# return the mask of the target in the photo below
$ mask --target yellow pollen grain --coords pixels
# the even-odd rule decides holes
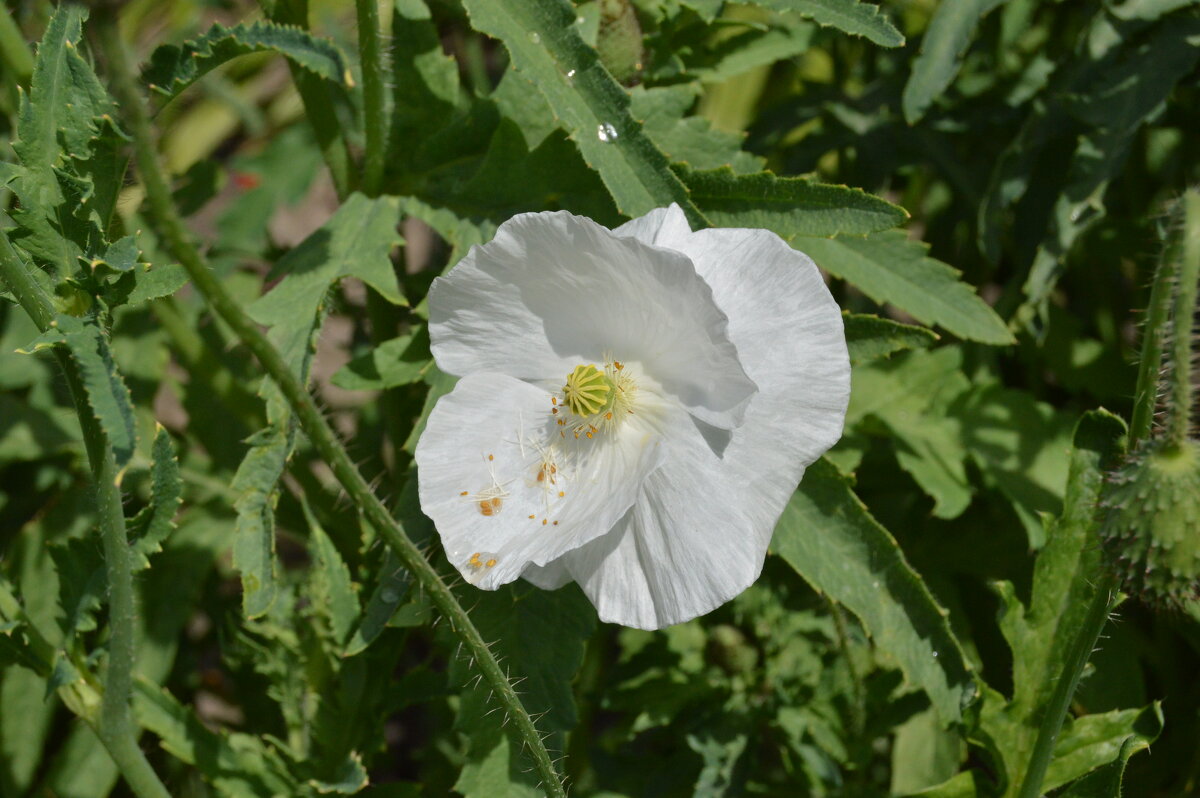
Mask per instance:
[[[495,460],[494,459],[494,455],[493,454],[489,454],[488,456],[488,460],[491,461]]]
[[[469,493],[469,491],[465,491],[465,490],[458,495],[463,496],[467,496]]]
[[[586,433],[586,438],[591,439],[593,438],[593,433],[589,431],[589,432]]]
[[[557,398],[553,396],[551,397],[552,405],[557,405]]]
[[[543,526],[547,524],[548,523],[547,519],[542,519],[542,524]]]
[[[494,567],[496,565],[497,561],[495,558],[491,558],[485,563],[488,568]]]
[[[559,497],[563,497],[565,496],[565,492],[563,491],[559,491],[558,494]]]
[[[554,523],[552,524],[557,526],[559,523],[558,519],[553,522]]]
[[[536,515],[532,514],[527,517],[530,519],[534,519]]]

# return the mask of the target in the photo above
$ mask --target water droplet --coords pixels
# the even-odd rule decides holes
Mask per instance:
[[[576,73],[576,69],[572,69],[567,72],[565,76],[568,84],[573,85],[573,79]]]
[[[605,142],[611,142],[617,139],[619,136],[618,132],[612,124],[606,122],[598,126],[597,134],[600,141]]]
[[[528,35],[529,41],[534,44],[540,44],[540,35],[536,32],[531,31]]]
[[[582,16],[577,16],[576,21],[575,19],[575,24],[579,25],[583,25],[586,21],[584,17]]]
[[[932,654],[934,658],[937,658],[939,655],[940,654],[936,651],[935,650]]]
[[[878,580],[874,580],[872,583],[872,587],[875,589],[879,588],[880,584]]]
[[[389,589],[384,589],[381,594],[381,598],[385,604],[395,604],[399,599],[399,595],[396,591]]]

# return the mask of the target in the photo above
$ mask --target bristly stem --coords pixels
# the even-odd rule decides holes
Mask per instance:
[[[518,736],[528,747],[547,794],[566,798],[562,783],[532,720],[485,642],[454,595],[366,483],[302,382],[293,374],[276,349],[210,271],[173,204],[170,190],[161,168],[148,112],[118,33],[113,11],[106,9],[96,17],[98,34],[109,64],[112,87],[133,137],[135,157],[145,189],[150,215],[171,254],[184,266],[197,290],[254,355],[287,400],[305,434],[351,498],[411,572],[461,640],[512,721]]]
[[[1197,292],[1200,279],[1200,192],[1189,190],[1179,199],[1179,264],[1172,323],[1173,337],[1170,369],[1171,393],[1166,432],[1167,441],[1177,447],[1182,447],[1190,434],[1195,399],[1192,377],[1193,324],[1197,306]]]
[[[96,489],[99,529],[102,539],[109,594],[109,641],[103,693],[98,717],[84,717],[95,730],[134,793],[141,798],[169,798],[169,794],[137,744],[138,731],[132,720],[129,705],[135,656],[134,626],[135,606],[130,557],[116,461],[107,437],[88,404],[82,380],[70,354],[56,346],[54,353],[64,374],[77,412]],[[6,284],[39,329],[43,332],[54,325],[55,310],[50,298],[36,281],[4,233],[0,231],[0,281]]]
[[[356,0],[359,47],[362,73],[365,139],[365,151],[362,169],[361,187],[367,196],[373,197],[379,195],[385,161],[385,150],[387,142],[387,120],[386,97],[383,69],[378,0]]]
[[[1044,709],[1035,742],[1017,798],[1039,798],[1042,794],[1042,786],[1064,721],[1084,670],[1096,646],[1100,635],[1118,599],[1116,577],[1109,569],[1100,572],[1084,618],[1076,633],[1050,699]]]
[[[1146,313],[1132,416],[1129,431],[1129,450],[1134,451],[1138,445],[1150,435],[1158,402],[1158,394],[1165,342],[1169,325],[1177,262],[1176,253],[1168,237],[1168,243],[1156,269]]]

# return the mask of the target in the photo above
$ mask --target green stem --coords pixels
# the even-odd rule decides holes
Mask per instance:
[[[6,5],[0,4],[0,59],[13,73],[17,83],[28,88],[34,65],[34,58],[29,46],[16,23],[13,19]]]
[[[1056,742],[1084,669],[1095,648],[1100,635],[1116,603],[1116,578],[1110,571],[1103,571],[1088,606],[1086,614],[1071,645],[1061,673],[1044,711],[1033,750],[1017,798],[1039,798],[1045,775],[1052,758]]]
[[[1134,451],[1139,443],[1150,435],[1158,399],[1157,395],[1175,276],[1177,259],[1169,244],[1157,267],[1146,314],[1135,394],[1135,402],[1130,424],[1129,437],[1129,450]]]
[[[378,0],[356,0],[359,45],[362,72],[365,134],[365,150],[361,183],[364,193],[371,197],[379,195],[384,168],[387,137],[387,119],[386,98],[379,30]]]
[[[56,347],[54,352],[63,372],[75,405],[96,487],[99,528],[102,538],[109,593],[109,652],[99,718],[88,718],[134,793],[145,798],[168,798],[169,794],[146,759],[137,742],[138,731],[131,718],[129,706],[135,657],[134,625],[135,609],[129,549],[119,484],[120,474],[104,431],[88,406],[84,387],[75,363],[67,352]],[[5,235],[0,232],[0,276],[41,331],[53,327],[55,312],[52,301],[32,275]]]
[[[1200,278],[1200,192],[1189,190],[1179,201],[1181,215],[1179,272],[1176,290],[1172,324],[1173,332],[1172,361],[1170,369],[1171,389],[1171,404],[1167,422],[1167,440],[1176,447],[1183,447],[1190,433],[1195,398],[1192,380],[1192,340],[1194,319],[1197,306],[1197,291]]]
[[[152,218],[170,252],[187,270],[196,288],[254,355],[287,400],[303,431],[351,498],[411,572],[435,606],[446,617],[512,721],[517,734],[529,749],[548,795],[565,796],[562,783],[532,721],[489,648],[454,595],[366,483],[307,390],[287,366],[280,354],[209,270],[175,208],[159,160],[149,117],[110,10],[96,16],[97,33],[109,63],[114,91],[133,136],[135,158],[144,184]]]
[[[362,191],[370,198],[381,194],[388,137],[387,97],[380,34],[381,29],[378,0],[356,0],[358,31],[363,87],[365,140],[365,150],[361,180]],[[377,346],[396,335],[398,320],[397,309],[372,288],[368,286],[367,309],[372,343]],[[380,418],[387,437],[397,448],[404,438],[401,432],[404,425],[401,399],[394,389],[384,391],[380,398]]]

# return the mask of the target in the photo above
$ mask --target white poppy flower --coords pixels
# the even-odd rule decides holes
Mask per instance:
[[[550,590],[576,580],[605,620],[650,630],[689,620],[728,601],[758,578],[774,526],[806,468],[840,437],[849,393],[849,365],[841,314],[812,261],[771,232],[757,229],[690,229],[679,207],[655,210],[614,230],[565,212],[522,214],[501,225],[493,241],[475,248],[429,291],[431,348],[439,368],[462,379],[434,408],[416,451],[421,508],[435,522],[450,560],[472,584],[490,590],[521,577]]]

